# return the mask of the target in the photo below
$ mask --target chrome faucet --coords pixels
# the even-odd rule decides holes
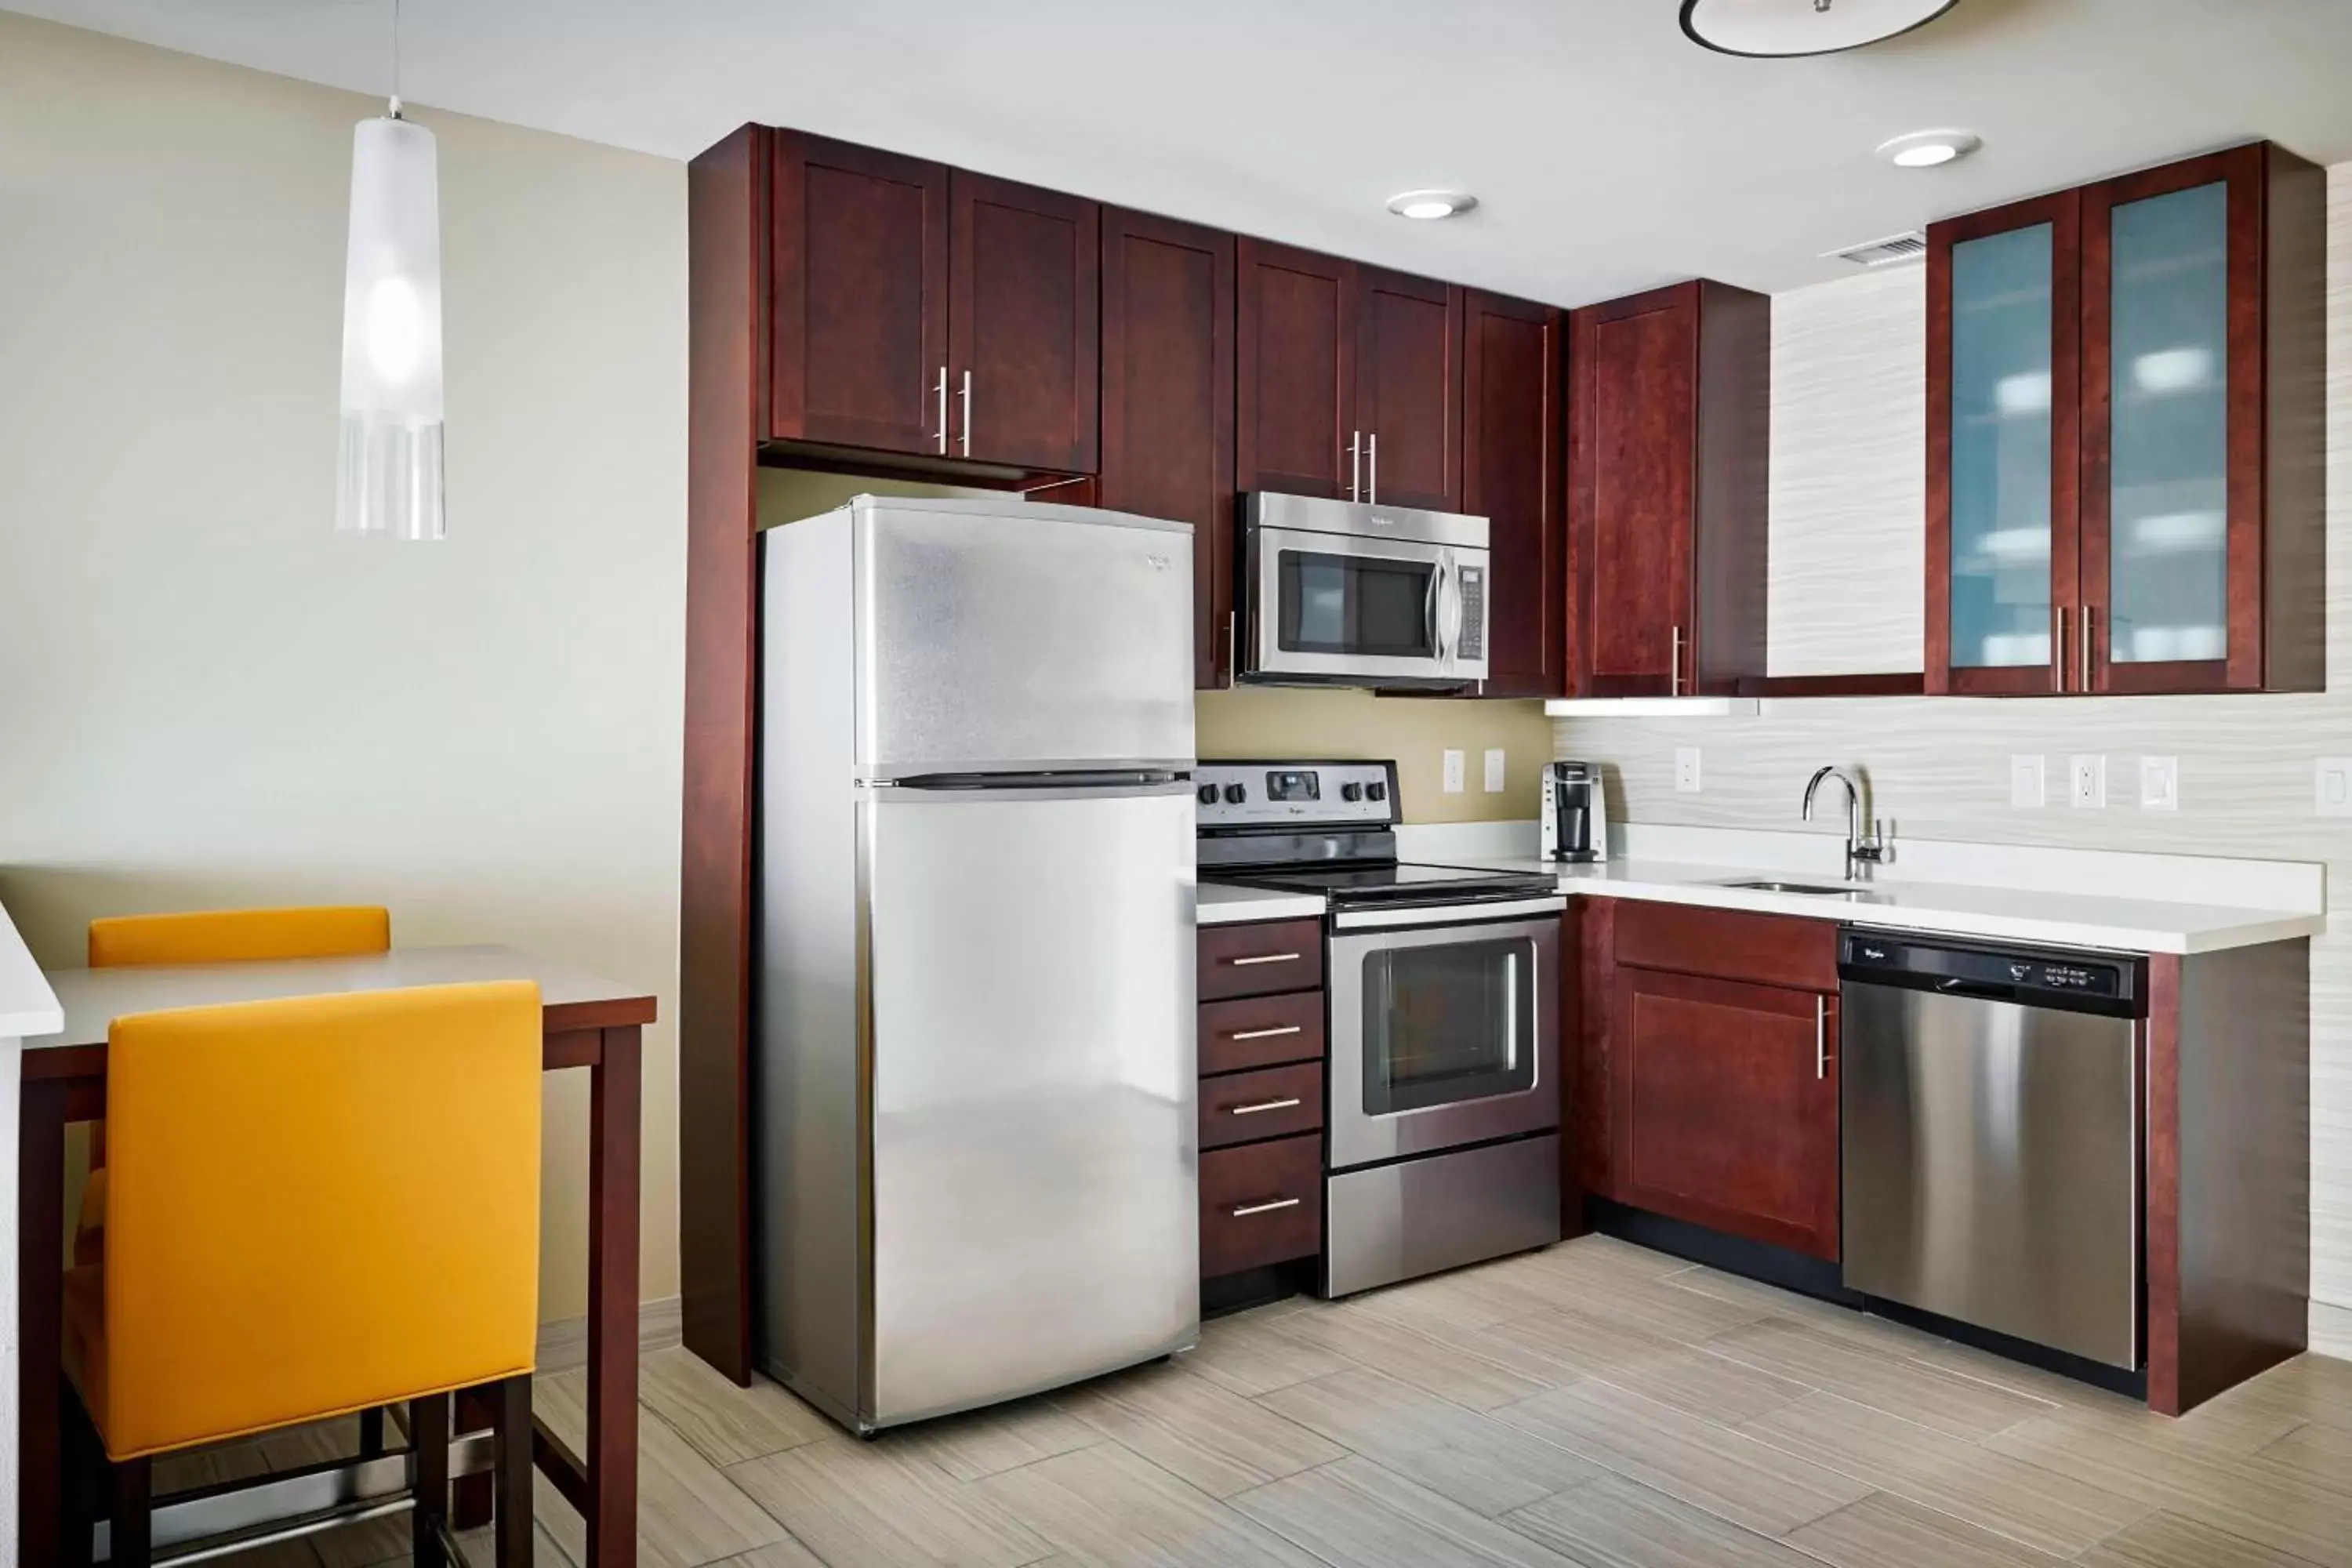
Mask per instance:
[[[1824,779],[1833,779],[1844,787],[1847,797],[1847,832],[1844,853],[1844,877],[1849,881],[1865,879],[1864,866],[1883,865],[1892,858],[1892,849],[1885,837],[1882,824],[1874,818],[1866,834],[1863,829],[1861,794],[1852,778],[1843,769],[1826,765],[1812,773],[1804,791],[1801,812],[1804,820],[1811,821],[1816,795]]]

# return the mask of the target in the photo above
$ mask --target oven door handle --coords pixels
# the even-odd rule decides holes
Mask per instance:
[[[1479,903],[1346,910],[1331,916],[1335,930],[1435,925],[1468,925],[1493,921],[1561,913],[1567,908],[1565,896],[1541,896],[1527,899]]]

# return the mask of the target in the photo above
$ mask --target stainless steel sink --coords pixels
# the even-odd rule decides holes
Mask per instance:
[[[1727,889],[1833,898],[1861,899],[1867,896],[1867,889],[1831,885],[1811,884],[1769,879],[1742,879],[1726,881],[1715,884]]]

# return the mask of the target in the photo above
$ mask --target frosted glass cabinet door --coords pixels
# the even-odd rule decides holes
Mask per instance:
[[[1930,232],[1931,342],[1929,402],[1931,505],[1929,638],[1930,689],[1989,694],[2065,689],[2063,617],[2070,613],[2074,584],[2077,401],[2075,316],[2079,295],[2074,204],[2057,196],[1937,225]]]
[[[2228,658],[2228,185],[2215,182],[2114,205],[2110,214],[2107,521],[2107,615],[2094,637],[2105,658],[2115,663],[2212,663]]]

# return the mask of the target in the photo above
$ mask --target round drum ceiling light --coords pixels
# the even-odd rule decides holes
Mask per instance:
[[[1902,168],[1932,167],[1948,163],[1973,153],[1982,144],[1976,133],[1961,129],[1938,129],[1911,132],[1890,139],[1876,147],[1876,155]]]
[[[1679,16],[1683,31],[1695,42],[1717,52],[1755,58],[1788,58],[1832,53],[1858,47],[1905,33],[1930,22],[1952,8],[1958,0],[1684,0]]]
[[[1418,190],[1401,194],[1391,197],[1387,204],[1390,211],[1402,216],[1421,221],[1433,221],[1452,217],[1467,212],[1477,206],[1476,198],[1468,193],[1445,190]]]

